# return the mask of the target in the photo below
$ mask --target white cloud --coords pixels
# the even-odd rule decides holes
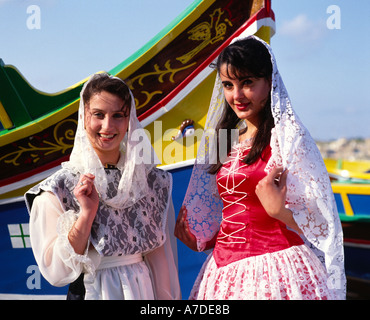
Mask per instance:
[[[281,26],[278,31],[282,35],[290,37],[298,40],[307,42],[308,41],[313,42],[319,40],[323,38],[326,32],[326,26],[325,21],[315,21],[311,20],[304,14],[300,14],[291,20],[287,21],[283,21]]]

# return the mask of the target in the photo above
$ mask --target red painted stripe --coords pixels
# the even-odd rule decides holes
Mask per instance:
[[[68,155],[48,163],[44,165],[28,171],[23,173],[18,174],[14,176],[4,179],[0,181],[0,187],[11,184],[12,183],[18,182],[22,180],[30,177],[39,173],[50,169],[56,167],[62,163],[63,162],[68,161],[69,157],[69,155]]]
[[[359,244],[363,244],[370,245],[370,240],[357,239],[351,238],[344,238],[344,242]]]

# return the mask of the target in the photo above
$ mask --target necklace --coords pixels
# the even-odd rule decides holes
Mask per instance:
[[[255,138],[253,137],[245,139],[241,142],[246,142],[251,141]]]

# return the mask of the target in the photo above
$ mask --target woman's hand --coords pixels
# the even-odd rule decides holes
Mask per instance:
[[[291,228],[299,233],[302,233],[295,221],[292,212],[285,206],[286,202],[287,186],[286,186],[288,170],[283,170],[282,166],[278,168],[275,168],[264,178],[260,180],[256,187],[255,192],[264,208],[268,214],[270,216],[281,221]]]
[[[190,232],[187,219],[187,210],[185,206],[182,206],[178,215],[176,222],[174,234],[178,239],[191,249],[195,251],[198,251],[197,246],[197,241],[195,236]]]
[[[268,214],[272,217],[277,218],[282,211],[285,207],[287,189],[286,185],[287,175],[287,170],[284,171],[282,167],[278,167],[280,168],[275,168],[265,177],[259,181],[256,187],[255,191],[261,203]]]
[[[92,224],[95,218],[98,209],[99,203],[99,197],[96,189],[94,183],[95,176],[91,174],[83,174],[80,178],[74,190],[74,194],[78,201],[81,209],[80,214],[69,233],[68,236],[69,241],[72,246],[77,254],[82,254],[85,252],[90,235]]]
[[[95,187],[94,182],[95,176],[91,174],[82,174],[74,190],[74,194],[78,201],[80,205],[81,209],[81,214],[90,216],[90,218],[94,219],[98,208],[99,202],[99,197]]]

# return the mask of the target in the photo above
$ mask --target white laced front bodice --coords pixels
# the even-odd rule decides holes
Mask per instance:
[[[240,159],[242,159],[245,152],[252,147],[243,143],[234,146],[229,158],[225,163],[225,174],[217,178],[217,183],[220,188],[225,190],[220,193],[220,197],[223,199],[224,205],[222,212],[232,207],[234,212],[233,214],[226,217],[223,214],[221,226],[217,241],[221,243],[244,243],[248,240],[244,237],[235,235],[246,229],[246,221],[235,221],[233,218],[246,212],[247,207],[243,200],[248,197],[248,193],[239,188],[241,184],[246,180],[247,174],[241,170],[249,165],[240,163]],[[232,224],[237,226],[233,232],[229,234],[225,232],[222,226],[223,223]],[[225,196],[232,194],[237,196],[231,201]],[[226,181],[224,181],[226,176]]]

